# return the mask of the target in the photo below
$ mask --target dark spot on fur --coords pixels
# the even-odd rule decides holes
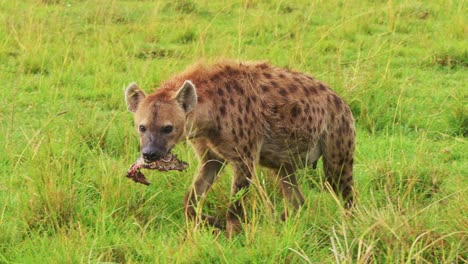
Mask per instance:
[[[226,87],[225,85],[227,93],[231,93],[231,87],[229,83],[226,83]]]
[[[271,79],[272,77],[272,75],[271,74],[267,72],[263,72],[264,77],[268,79]]]
[[[271,79],[270,83],[272,87],[277,87],[278,85],[276,81],[272,80]]]
[[[257,70],[258,69],[263,69],[261,70],[265,69],[269,68],[269,67],[268,63],[262,62],[264,63],[260,63],[256,65]]]
[[[344,130],[345,130],[343,126],[340,126],[338,130],[338,131],[341,136],[344,134]]]
[[[241,126],[243,125],[243,122],[241,118],[239,116],[237,120],[240,127]]]
[[[248,147],[246,146],[243,147],[243,152],[246,153],[248,152]]]
[[[226,99],[222,98],[221,103],[221,104],[225,106],[227,104]]]
[[[296,105],[291,109],[291,114],[293,118],[296,118],[301,112],[302,111],[301,108]]]
[[[224,92],[220,87],[217,92],[218,92],[218,95],[223,96],[224,94]]]
[[[234,81],[232,84],[232,88],[238,93],[241,95],[245,94],[244,93],[244,89],[243,91],[242,85],[241,87],[238,82]]]
[[[255,103],[257,102],[257,99],[255,95],[251,97],[252,102]]]
[[[317,95],[318,93],[317,89],[314,87],[309,87],[309,89],[308,89],[313,95]]]
[[[276,105],[272,107],[272,112],[276,114],[277,112],[278,114],[278,105],[277,107]]]
[[[337,95],[333,94],[333,96],[334,102],[336,107],[339,108],[341,105],[341,101],[340,99]]]
[[[217,82],[220,78],[219,74],[214,74],[216,75],[211,76],[210,80],[213,82]]]
[[[322,91],[326,91],[327,90],[325,86],[321,83],[319,85],[319,89]]]
[[[279,94],[283,96],[285,96],[289,93],[284,89],[282,88],[280,89],[279,90]]]
[[[342,141],[339,139],[337,139],[335,143],[338,148],[341,149],[342,145]]]
[[[239,134],[240,138],[243,139],[244,137],[244,133],[243,129],[240,129]]]
[[[221,105],[219,108],[219,110],[221,114],[221,115],[225,116],[226,114],[226,110],[225,105]]]
[[[235,106],[235,102],[233,97],[230,97],[229,101],[230,105]]]
[[[344,130],[346,134],[349,134],[351,131],[351,126],[350,128],[349,123],[345,123]]]
[[[213,129],[209,129],[207,135],[208,133],[208,137],[211,138],[219,138],[220,132],[219,134],[219,130]]]

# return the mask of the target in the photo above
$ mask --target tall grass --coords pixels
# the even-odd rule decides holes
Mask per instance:
[[[209,263],[466,263],[468,259],[467,170],[467,88],[466,1],[460,1],[207,1],[128,1],[2,0],[0,4],[0,76],[1,82],[0,110],[0,263],[80,263],[85,262],[144,263],[148,262]],[[273,179],[261,168],[248,195],[248,220],[244,224],[244,232],[228,241],[221,232],[186,221],[183,216],[182,201],[198,163],[189,144],[181,143],[174,152],[191,165],[185,172],[146,172],[152,183],[148,188],[135,184],[122,176],[138,154],[138,141],[123,101],[123,89],[130,81],[136,81],[148,91],[173,74],[201,58],[211,62],[220,57],[250,60],[268,60],[274,64],[310,73],[330,84],[350,105],[357,122],[358,136],[355,171],[357,206],[351,215],[347,214],[324,182],[323,169],[299,171],[300,185],[307,199],[306,205],[285,223],[278,218],[285,205]],[[228,205],[231,168],[227,166],[204,203],[203,211],[222,216]]]

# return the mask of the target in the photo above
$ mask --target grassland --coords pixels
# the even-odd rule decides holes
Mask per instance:
[[[0,194],[0,263],[375,263],[468,263],[468,175],[467,116],[468,76],[467,5],[465,0],[417,1],[301,1],[191,1],[187,0],[157,1],[0,0]],[[148,90],[200,58],[210,61],[221,58],[267,60],[274,64],[310,73],[331,85],[351,106],[357,122],[358,136],[355,171],[356,190],[359,196],[353,216],[347,216],[325,186],[322,169],[300,172],[300,183],[308,203],[299,213],[284,223],[277,220],[284,205],[276,187],[261,169],[249,195],[249,220],[244,233],[229,241],[222,235],[214,236],[211,230],[184,221],[181,202],[198,164],[189,145],[184,142],[174,151],[191,164],[186,172],[146,173],[153,183],[150,187],[135,184],[124,177],[125,171],[138,155],[138,140],[132,126],[132,116],[124,109],[123,88],[133,80]],[[230,170],[228,166],[205,202],[205,211],[221,216],[228,205]]]

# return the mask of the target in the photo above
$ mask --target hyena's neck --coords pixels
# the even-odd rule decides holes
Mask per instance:
[[[185,126],[186,137],[190,139],[205,137],[209,136],[211,131],[214,126],[214,122],[211,113],[211,104],[209,101],[203,100],[203,103],[198,103],[196,107],[189,113],[187,115]]]

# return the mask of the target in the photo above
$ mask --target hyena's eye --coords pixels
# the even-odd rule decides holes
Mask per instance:
[[[147,130],[145,126],[143,125],[141,125],[139,126],[139,130],[142,134],[143,133]]]
[[[163,126],[161,129],[161,133],[166,134],[170,134],[173,130],[173,126],[171,125],[166,125],[168,126]]]

